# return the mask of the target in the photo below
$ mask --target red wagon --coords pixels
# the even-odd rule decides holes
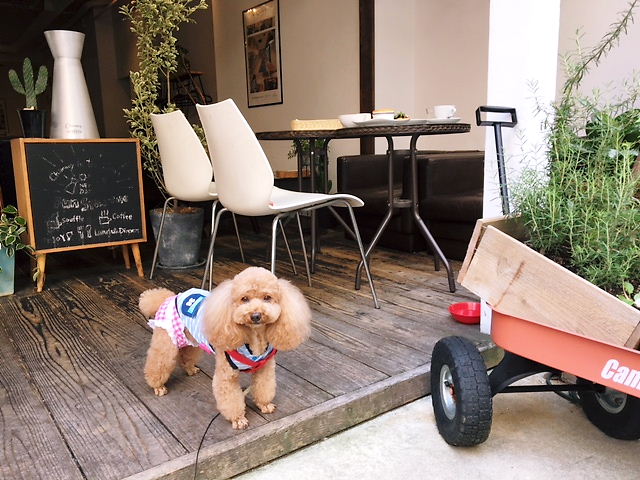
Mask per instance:
[[[492,308],[491,333],[494,342],[506,351],[504,358],[489,374],[479,352],[471,342],[462,337],[445,337],[435,345],[432,356],[431,385],[433,406],[439,431],[445,440],[452,445],[467,446],[479,444],[488,438],[492,420],[492,396],[505,392],[559,391],[574,392],[589,420],[607,435],[620,439],[635,440],[640,438],[640,353],[637,349],[640,339],[640,310],[631,307],[539,254],[504,232],[515,234],[520,231],[515,221],[489,221],[479,220],[459,277],[459,283],[488,301]],[[548,382],[544,385],[512,385],[515,381],[543,372],[558,375],[566,372],[577,379],[573,384]]]

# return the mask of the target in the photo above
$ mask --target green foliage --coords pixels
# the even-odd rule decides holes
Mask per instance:
[[[314,172],[316,185],[321,186],[325,184],[326,170],[325,165],[329,162],[328,153],[329,149],[327,147],[327,155],[321,155],[319,152],[320,148],[316,147],[316,155],[319,155],[316,159]],[[310,168],[310,141],[306,139],[299,140],[301,149],[303,170]],[[298,149],[295,142],[292,142],[290,149],[287,155],[289,159],[297,158],[298,154]],[[328,178],[326,179],[327,185],[327,191],[331,191],[332,185],[332,181]]]
[[[33,255],[33,248],[29,245],[22,243],[21,239],[21,235],[26,232],[27,226],[26,220],[18,214],[18,210],[13,205],[8,205],[0,211],[0,249],[5,249],[8,256],[13,256],[16,251],[24,251],[30,255]],[[34,276],[35,281],[39,273],[36,269]]]
[[[624,292],[618,296],[619,299],[630,305],[635,307],[640,308],[640,286],[637,291],[634,286],[629,282],[624,282],[622,291]]]
[[[15,69],[10,69],[8,73],[10,82],[15,91],[26,96],[26,109],[37,109],[37,103],[36,96],[43,93],[47,86],[48,78],[48,71],[46,66],[40,66],[38,72],[37,78],[34,84],[34,75],[32,65],[30,58],[26,57],[23,62],[23,82],[21,82]]]
[[[171,96],[169,77],[178,67],[178,49],[175,35],[182,24],[194,21],[190,18],[197,10],[207,8],[206,0],[132,0],[129,4],[121,7],[120,12],[131,21],[131,30],[136,36],[137,56],[139,64],[139,70],[129,74],[133,92],[131,108],[123,110],[132,136],[140,140],[144,169],[151,177],[162,193],[167,197],[167,192],[164,183],[159,153],[150,117],[152,113],[170,112],[176,109],[170,100]],[[168,104],[162,108],[157,104],[161,88],[161,81],[165,81],[168,94]]]
[[[570,75],[563,89],[563,96],[553,108],[548,148],[549,166],[543,174],[528,172],[514,190],[516,209],[531,233],[530,245],[593,283],[610,292],[619,293],[621,285],[630,284],[640,285],[640,179],[637,160],[640,149],[640,110],[633,108],[640,96],[640,86],[631,84],[623,98],[602,104],[597,93],[590,97],[579,94],[577,87],[590,66],[597,63],[605,52],[610,50],[631,19],[631,10],[637,5],[635,0],[598,46],[586,54],[570,59],[568,71]]]

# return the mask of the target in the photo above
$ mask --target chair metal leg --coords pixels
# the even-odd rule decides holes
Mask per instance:
[[[243,248],[239,233],[238,225],[237,224],[236,217],[234,213],[232,213],[233,221],[239,248],[242,262],[246,264],[245,257],[243,252]]]
[[[220,220],[221,217],[224,212],[229,211],[225,208],[222,208],[217,214],[215,219],[213,231],[211,235],[210,243],[207,254],[207,259],[202,280],[201,284],[201,288],[204,289],[206,284],[207,274],[209,275],[209,290],[213,289],[212,288],[212,278],[213,258],[214,246]]]
[[[149,277],[150,281],[153,277],[157,260],[158,253],[161,240],[166,212],[168,205],[170,201],[175,199],[175,197],[170,197],[165,200],[160,224],[156,241],[156,245],[154,251],[152,263],[150,271]]]
[[[215,221],[215,216],[216,208],[219,202],[220,201],[216,200],[212,202],[211,221],[211,226],[210,235],[213,234]]]
[[[288,254],[291,264],[294,275],[297,275],[297,271],[293,257],[290,248],[289,244],[283,224],[281,218],[279,218],[278,223],[283,236],[284,241]]]
[[[271,244],[271,271],[275,276],[275,269],[276,249],[276,245],[277,227],[280,219],[280,215],[276,215],[272,221]]]
[[[370,269],[360,235],[355,216],[352,208],[350,204],[345,201],[344,204],[348,208],[353,227],[353,231],[360,251],[362,263],[364,267],[365,271],[371,290],[375,308],[378,309],[380,308],[377,297],[371,274]]]
[[[296,211],[296,216],[301,243],[305,265],[306,272],[308,280],[308,286],[311,287],[311,280],[309,264],[307,254],[304,238],[300,217],[300,213]]]

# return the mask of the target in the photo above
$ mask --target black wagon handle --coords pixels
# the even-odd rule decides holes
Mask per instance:
[[[517,124],[517,120],[516,109],[511,107],[491,106],[479,106],[476,110],[475,114],[476,116],[476,122],[478,126],[494,126],[498,124],[502,126],[512,128]],[[506,113],[510,114],[511,121],[483,120],[481,116],[482,113]]]
[[[498,167],[498,171],[503,215],[507,215],[510,213],[509,196],[504,158],[501,128],[504,127],[513,128],[517,123],[516,109],[511,107],[491,106],[479,106],[476,110],[476,122],[478,126],[492,126],[494,129]],[[510,114],[511,121],[493,120],[482,120],[482,113],[505,113]]]

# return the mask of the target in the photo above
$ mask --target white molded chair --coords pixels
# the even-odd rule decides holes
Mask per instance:
[[[345,206],[349,210],[355,238],[357,242],[376,308],[379,308],[377,297],[352,207],[359,207],[365,204],[354,195],[310,193],[285,190],[274,186],[274,176],[268,160],[252,129],[231,98],[218,103],[209,105],[197,105],[198,114],[205,132],[216,178],[219,199],[224,208],[218,212],[211,241],[203,285],[208,271],[211,278],[213,247],[220,217],[224,211],[249,216],[275,215],[272,225],[271,270],[275,274],[276,233],[277,225],[283,216],[296,215],[300,235],[302,235],[299,213],[333,205]],[[308,277],[310,282],[309,266],[303,240],[303,250]]]
[[[213,180],[213,169],[205,148],[182,111],[177,110],[169,113],[157,114],[151,114],[151,120],[157,140],[162,168],[164,183],[170,196],[165,200],[149,277],[152,280],[157,260],[158,251],[162,235],[165,217],[169,202],[174,199],[182,201],[193,202],[212,201],[211,227],[213,232],[218,195],[216,189],[216,184]],[[244,257],[235,217],[233,219],[241,255],[243,263]]]

